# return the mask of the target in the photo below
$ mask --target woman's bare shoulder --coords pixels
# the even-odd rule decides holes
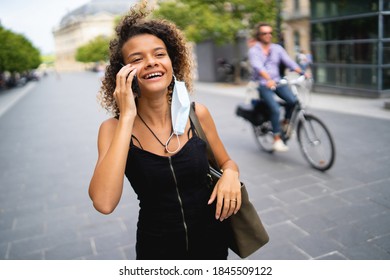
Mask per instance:
[[[203,104],[196,102],[195,103],[195,112],[197,116],[201,122],[210,118],[210,113],[207,107]]]
[[[116,128],[118,124],[118,120],[116,118],[112,117],[112,118],[107,119],[102,122],[100,126],[99,132],[101,132],[98,134],[104,134],[108,133],[111,134]]]

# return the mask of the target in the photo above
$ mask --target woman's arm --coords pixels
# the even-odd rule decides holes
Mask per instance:
[[[217,162],[223,171],[222,177],[219,180],[214,189],[209,201],[210,205],[216,198],[216,219],[224,220],[233,214],[237,213],[241,206],[241,187],[239,179],[239,172],[237,164],[230,158],[217,132],[215,124],[209,111],[204,105],[197,103],[195,112],[200,122]]]
[[[115,209],[120,200],[123,188],[124,175],[133,126],[137,111],[134,99],[135,98],[131,88],[131,83],[136,72],[136,67],[129,65],[125,65],[118,73],[116,77],[116,88],[113,94],[116,102],[121,113],[119,119],[112,118],[102,123],[99,131],[98,140],[98,158],[94,173],[89,186],[89,194],[95,208],[100,212],[104,214],[109,214]]]
[[[89,187],[89,194],[94,206],[96,210],[104,214],[110,214],[116,207],[119,203],[123,188],[124,175],[129,146],[130,144],[130,137],[132,130],[133,121],[119,121],[113,118],[102,123],[99,131],[98,140],[98,160]]]

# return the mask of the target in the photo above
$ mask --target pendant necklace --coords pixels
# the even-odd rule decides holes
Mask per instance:
[[[164,148],[167,153],[172,154],[176,153],[180,148],[180,142],[179,137],[177,134],[174,134],[173,128],[171,128],[171,133],[168,139],[164,145],[163,143],[152,130],[146,123],[141,116],[137,113],[138,116],[143,123],[155,138]],[[178,146],[177,149],[173,151],[169,150],[168,146],[170,142],[174,135],[177,135],[176,136],[178,142]]]

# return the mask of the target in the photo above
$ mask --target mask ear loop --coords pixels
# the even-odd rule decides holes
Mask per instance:
[[[168,139],[165,144],[165,149],[169,154],[173,154],[179,151],[179,150],[181,146],[180,139],[178,134],[174,133],[174,131],[173,131]],[[168,146],[170,142],[174,136],[175,135],[178,142],[178,145],[176,149],[172,151],[170,150],[169,150]],[[172,93],[175,90],[176,78],[174,74],[173,73],[172,79],[172,83],[170,84],[173,84],[172,89]]]
[[[173,154],[179,151],[179,150],[181,146],[179,135],[178,135],[173,132],[172,133],[168,139],[165,145],[165,149],[169,154]],[[174,136],[175,135],[178,142],[178,146],[177,146],[176,150],[173,151],[169,150],[168,146],[171,140]]]

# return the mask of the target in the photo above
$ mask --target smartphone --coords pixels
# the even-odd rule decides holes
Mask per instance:
[[[138,83],[137,75],[134,75],[132,82],[132,89],[133,93],[134,93],[138,96],[136,97],[140,97],[141,93]]]
[[[140,89],[138,83],[137,75],[134,75],[132,82],[132,89],[133,93],[134,93],[138,96],[136,97],[140,97],[141,94]],[[119,63],[124,67],[125,65],[123,63]]]

